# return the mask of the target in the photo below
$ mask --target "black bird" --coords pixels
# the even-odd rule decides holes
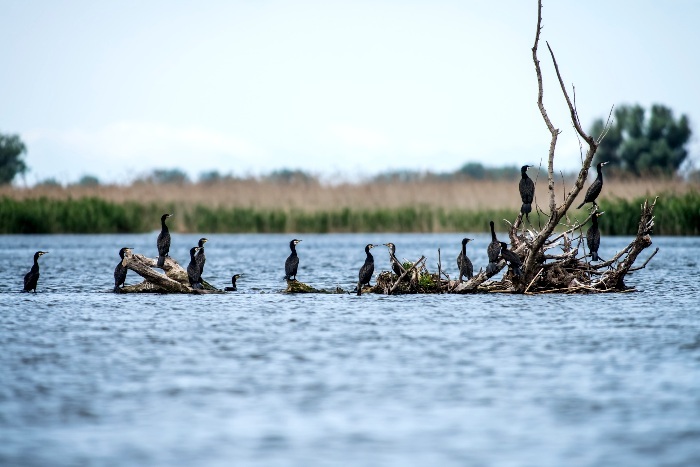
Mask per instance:
[[[460,253],[457,258],[457,264],[460,272],[459,279],[460,283],[462,281],[462,277],[465,276],[470,280],[473,276],[473,266],[471,261],[466,254],[466,246],[469,241],[474,239],[464,238],[462,241],[462,249]]]
[[[42,251],[37,251],[34,255],[34,261],[33,265],[28,273],[24,277],[24,287],[23,291],[26,292],[32,291],[36,292],[37,283],[40,276],[38,260],[40,256],[49,253]]]
[[[201,238],[198,243],[199,250],[196,257],[196,261],[199,267],[200,277],[203,273],[204,265],[206,261],[205,253],[204,248],[204,244],[209,240],[206,238]]]
[[[201,248],[197,246],[190,249],[190,261],[187,267],[187,272],[190,285],[194,289],[203,289],[201,281],[201,276],[199,271],[199,267],[196,260],[195,255]]]
[[[513,269],[515,274],[518,276],[522,276],[522,269],[521,271],[522,262],[516,253],[512,251],[507,249],[508,245],[504,242],[500,242],[501,250],[501,256],[506,262],[510,263],[510,265]]]
[[[532,209],[531,203],[533,203],[535,186],[533,181],[527,174],[528,169],[532,165],[525,165],[521,167],[521,179],[519,183],[519,190],[522,202],[521,213],[524,214],[529,223],[529,214]]]
[[[579,205],[577,209],[580,209],[585,203],[592,202],[597,208],[597,203],[595,201],[601,192],[603,185],[603,181],[602,166],[606,165],[609,162],[599,162],[596,167],[597,167],[597,177],[594,181],[589,187],[587,191],[583,202]]]
[[[497,263],[499,259],[501,248],[500,242],[497,240],[494,228],[494,222],[490,220],[490,225],[492,240],[489,244],[487,248],[487,253],[489,261],[486,269],[486,273],[491,275],[495,273],[497,269]]]
[[[391,269],[397,276],[401,276],[405,271],[404,267],[402,265],[395,255],[396,248],[393,243],[387,243],[383,245],[389,247],[390,259]]]
[[[128,270],[122,263],[126,252],[132,249],[124,247],[119,250],[119,256],[121,259],[115,268],[114,273],[114,278],[115,282],[114,289],[115,292],[120,292],[119,288],[124,286]]]
[[[172,214],[163,214],[161,218],[161,224],[162,228],[157,240],[158,255],[157,268],[163,268],[166,255],[168,257],[171,240],[169,230],[164,220],[174,215]]]
[[[236,282],[239,277],[241,277],[241,274],[236,274],[231,277],[232,286],[230,287],[225,287],[224,291],[236,291],[237,289],[237,287]]]
[[[362,291],[362,286],[366,284],[369,286],[374,270],[374,260],[373,255],[369,252],[374,246],[373,244],[369,244],[365,246],[366,257],[365,261],[359,272],[359,279],[357,287],[357,295],[360,296]]]
[[[598,225],[598,217],[604,213],[595,211],[592,215],[591,220],[592,220],[592,224],[587,231],[586,236],[587,241],[587,245],[592,257],[592,261],[600,261],[601,259],[598,255],[598,251],[600,244],[600,233]]]
[[[297,255],[296,246],[302,240],[292,239],[289,245],[291,250],[291,254],[289,256],[286,260],[285,265],[285,280],[296,280],[296,277],[299,263],[299,259]],[[294,279],[291,278],[294,277]]]

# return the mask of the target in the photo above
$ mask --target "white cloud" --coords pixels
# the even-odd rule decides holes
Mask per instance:
[[[367,129],[345,124],[336,124],[330,126],[331,133],[344,144],[353,147],[375,150],[385,147],[389,144],[388,139],[382,133]]]

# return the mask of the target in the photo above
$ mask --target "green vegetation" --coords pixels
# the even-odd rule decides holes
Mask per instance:
[[[358,232],[486,232],[491,218],[505,230],[503,219],[514,220],[517,213],[512,210],[495,210],[473,211],[423,207],[367,210],[346,208],[335,211],[308,212],[243,208],[213,208],[205,206],[178,207],[174,204],[159,205],[130,202],[121,204],[94,198],[55,200],[44,198],[20,200],[4,197],[0,201],[0,233],[131,233],[152,231],[159,229],[159,218],[163,212],[175,212],[171,227],[177,231],[197,232],[268,233],[296,232],[303,233]],[[658,200],[655,233],[659,235],[700,235],[700,192],[690,192],[683,195],[663,196]],[[630,235],[636,233],[642,199],[632,200],[609,199],[601,201],[600,206],[607,213],[601,220],[601,230],[607,235]],[[570,212],[581,220],[588,212],[584,209]],[[537,224],[537,215],[531,218]]]
[[[678,120],[674,118],[672,110],[662,105],[653,105],[647,119],[645,109],[638,105],[631,106],[621,105],[615,111],[613,121],[598,149],[594,163],[608,161],[611,168],[638,176],[649,174],[673,175],[689,155],[687,147],[692,134],[688,117],[682,114]],[[598,119],[593,123],[591,134],[597,137],[604,132],[604,120]]]
[[[27,167],[22,157],[26,150],[26,146],[21,140],[18,135],[8,135],[0,134],[0,185],[11,183],[15,176],[19,174],[23,174],[27,171]]]

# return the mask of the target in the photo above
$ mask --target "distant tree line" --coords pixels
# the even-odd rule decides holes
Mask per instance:
[[[689,151],[688,146],[692,136],[689,118],[685,115],[676,118],[671,109],[655,103],[648,112],[639,105],[621,105],[616,108],[611,124],[606,129],[606,123],[601,117],[593,122],[590,133],[596,136],[606,133],[598,149],[594,163],[605,161],[610,163],[610,175],[629,175],[634,176],[659,175],[668,176],[677,174],[683,163],[688,161]],[[372,182],[411,182],[424,180],[449,181],[462,179],[481,180],[509,180],[519,178],[519,166],[488,167],[478,162],[468,162],[455,171],[439,173],[410,170],[394,170],[385,172],[373,177]],[[17,175],[25,174],[28,170],[24,158],[28,150],[18,134],[0,134],[0,185],[11,183]],[[192,182],[187,174],[179,168],[157,169],[136,179],[133,183],[170,184],[186,184]],[[262,176],[261,180],[279,183],[319,183],[318,177],[302,170],[283,168]],[[218,170],[200,173],[199,183],[210,184],[239,179],[231,174],[221,174]],[[83,175],[76,184],[80,186],[98,186],[101,180],[91,175]],[[60,186],[61,184],[52,177],[37,184],[45,186]],[[696,169],[685,175],[691,180],[700,180],[700,173]]]

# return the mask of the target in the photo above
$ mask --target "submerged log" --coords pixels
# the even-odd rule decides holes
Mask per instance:
[[[220,292],[209,284],[203,281],[203,285],[204,289],[193,289],[189,284],[187,273],[175,260],[170,257],[166,257],[163,267],[164,274],[158,272],[154,269],[157,264],[157,260],[138,254],[134,254],[129,251],[125,253],[122,265],[142,277],[144,281],[138,284],[126,286],[118,290],[121,293],[193,293],[197,294],[218,293]]]

